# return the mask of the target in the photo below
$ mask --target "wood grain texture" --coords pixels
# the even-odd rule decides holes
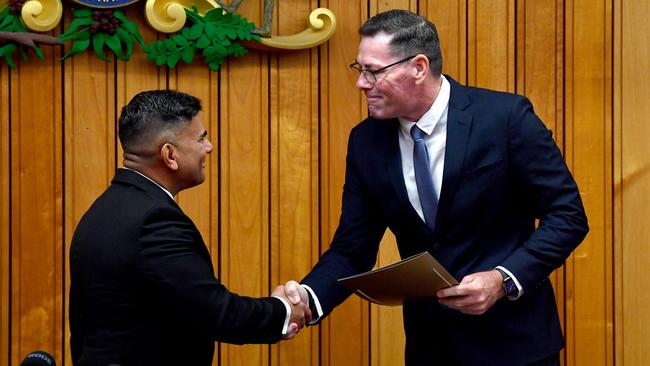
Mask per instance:
[[[611,161],[611,146],[607,145],[611,135],[611,114],[607,114],[606,104],[611,104],[611,96],[607,91],[611,86],[611,64],[606,53],[608,39],[611,35],[607,20],[611,15],[611,9],[606,1],[586,1],[576,0],[567,4],[567,28],[572,30],[567,33],[566,76],[566,87],[565,158],[579,186],[590,224],[590,232],[586,239],[575,251],[567,275],[567,288],[573,291],[567,293],[566,332],[567,343],[566,352],[566,365],[607,364],[608,321],[612,315],[607,313],[613,295],[607,292],[607,278],[611,249],[611,236],[606,220],[608,211],[611,207],[607,196],[607,186],[611,184],[611,172],[608,176],[607,162]],[[601,285],[594,286],[594,282]]]
[[[105,190],[113,176],[115,168],[116,135],[115,120],[115,65],[98,60],[91,53],[82,53],[64,62],[63,86],[64,96],[64,152],[64,186],[64,212],[65,274],[66,283],[69,283],[70,274],[68,256],[71,241],[74,230],[81,217],[100,194]],[[67,364],[71,366],[70,357],[70,343],[69,315],[67,306],[64,310],[65,320],[64,347]],[[65,286],[65,299],[69,299],[69,286]],[[88,75],[95,76],[88,79]]]
[[[46,60],[41,62],[33,56],[29,61],[18,61],[16,70],[12,72],[10,113],[11,143],[11,314],[11,362],[16,363],[29,352],[38,349],[45,350],[58,359],[62,358],[63,327],[63,262],[62,223],[62,119],[61,70],[56,57],[60,57],[57,49],[43,49]]]
[[[648,103],[650,96],[650,43],[648,39],[650,28],[647,20],[650,15],[650,6],[646,0],[617,1],[615,10],[619,10],[615,31],[620,31],[614,41],[615,47],[614,69],[616,73],[614,123],[618,133],[614,143],[618,145],[615,160],[615,194],[616,214],[620,215],[616,222],[618,235],[615,240],[616,256],[615,264],[619,266],[617,281],[618,289],[616,299],[616,365],[642,365],[650,363],[650,317],[645,310],[650,299],[650,282],[645,274],[650,265],[646,244],[650,241],[650,230],[648,224],[650,213],[650,148],[648,144],[650,107]]]
[[[0,66],[0,365],[9,365],[11,340],[10,333],[10,283],[11,260],[10,255],[11,236],[10,215],[11,208],[10,191],[11,174],[10,165],[10,114],[9,107],[10,101],[9,84],[10,74],[9,67],[4,64]]]

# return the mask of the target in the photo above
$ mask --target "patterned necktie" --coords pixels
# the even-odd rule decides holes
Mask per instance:
[[[438,200],[434,189],[432,177],[429,164],[429,160],[426,146],[423,138],[426,134],[416,125],[411,128],[410,133],[414,141],[413,160],[416,182],[420,201],[427,226],[434,231]]]

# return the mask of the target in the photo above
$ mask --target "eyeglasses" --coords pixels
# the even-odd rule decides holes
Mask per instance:
[[[376,70],[364,70],[359,63],[355,61],[355,62],[349,65],[350,68],[359,72],[364,78],[369,83],[373,84],[377,82],[377,74],[381,73],[391,67],[411,59],[418,55],[413,55],[393,63],[380,68]]]

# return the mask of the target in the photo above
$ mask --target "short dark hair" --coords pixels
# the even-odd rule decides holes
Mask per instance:
[[[390,44],[392,54],[397,57],[407,57],[422,54],[428,57],[432,73],[436,76],[440,76],[442,72],[442,58],[439,39],[435,25],[424,17],[406,10],[396,9],[377,14],[365,22],[359,29],[359,35],[367,37],[373,37],[381,33],[384,33],[392,37]]]
[[[139,93],[133,97],[127,105],[123,107],[118,121],[119,139],[125,151],[133,150],[136,146],[153,142],[153,138],[164,132],[175,132],[178,128],[188,125],[201,109],[201,103],[199,99],[188,94],[172,90],[152,90]]]

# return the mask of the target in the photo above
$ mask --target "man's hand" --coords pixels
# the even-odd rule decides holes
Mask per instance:
[[[459,285],[440,290],[436,294],[439,300],[439,303],[466,314],[476,315],[480,315],[484,313],[497,301],[505,295],[502,285],[503,280],[501,274],[495,269],[490,271],[476,273],[465,276]]]
[[[300,286],[296,281],[290,280],[285,285],[285,292],[286,296],[290,299],[293,304],[297,304],[301,301],[309,306],[309,300],[307,290]]]
[[[281,285],[274,289],[271,295],[276,297],[280,297],[287,301],[287,302],[291,307],[291,313],[287,333],[281,337],[283,340],[292,339],[311,319],[311,313],[309,307],[308,301],[293,301],[296,299],[290,299],[285,293],[285,286]]]

